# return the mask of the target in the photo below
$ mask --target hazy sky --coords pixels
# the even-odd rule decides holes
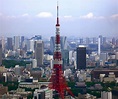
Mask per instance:
[[[60,22],[61,28],[60,26],[61,31],[61,35],[68,36],[88,37],[92,37],[100,35],[107,36],[114,36],[114,37],[118,36],[118,0],[58,0],[59,2],[59,10]],[[36,35],[41,35],[44,37],[49,37],[55,35],[56,14],[56,8],[57,0],[0,0],[0,36],[7,36],[22,35],[30,37]]]

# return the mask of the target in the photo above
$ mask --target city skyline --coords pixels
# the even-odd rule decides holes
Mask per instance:
[[[117,33],[118,29],[117,30],[118,22],[118,1],[116,0],[75,0],[74,2],[71,0],[59,0],[60,11],[59,13],[61,28],[61,35],[63,36],[88,37],[92,37],[100,35],[107,36],[112,36],[117,37]],[[0,36],[6,36],[22,35],[26,36],[31,37],[34,35],[41,35],[44,37],[50,37],[54,35],[55,33],[55,24],[56,14],[55,10],[57,1],[55,0],[50,0],[50,2],[47,0],[40,1],[38,0],[16,0],[18,1],[12,0],[1,0],[0,3]]]

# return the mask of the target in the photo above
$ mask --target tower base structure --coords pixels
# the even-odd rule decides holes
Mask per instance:
[[[62,66],[56,65],[54,65],[52,75],[50,80],[51,84],[50,82],[49,87],[51,89],[53,89],[58,92],[60,97],[62,98],[60,99],[64,99],[65,91],[67,91],[70,95],[74,97],[74,96],[70,89],[67,85],[67,84],[63,75]]]

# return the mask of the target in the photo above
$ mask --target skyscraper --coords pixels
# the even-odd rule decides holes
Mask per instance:
[[[7,49],[9,50],[13,50],[13,46],[12,39],[13,38],[9,37],[7,39]]]
[[[0,44],[0,67],[2,64],[2,44]]]
[[[67,66],[69,65],[69,51],[67,50],[62,50],[62,55],[63,65],[63,69]]]
[[[114,37],[112,39],[112,44],[115,45],[116,43],[116,41]]]
[[[51,52],[54,52],[55,41],[55,37],[53,35],[50,39],[50,48]]]
[[[96,39],[98,38],[94,37],[93,38],[93,44],[96,44]]]
[[[5,48],[5,39],[6,38],[2,37],[0,43],[1,41],[2,47],[3,52]]]
[[[116,39],[116,45],[118,48],[118,39]]]
[[[89,44],[90,42],[90,40],[87,36],[86,40],[86,44]]]
[[[103,44],[103,39],[102,35],[99,35],[100,40],[100,44]]]
[[[34,47],[36,46],[34,46],[36,41],[32,40],[33,39],[28,39],[27,42],[27,51],[34,51]]]
[[[103,37],[103,44],[106,44],[106,37]]]
[[[25,37],[23,36],[21,36],[21,44],[25,39]]]
[[[98,41],[98,55],[100,55],[101,51],[101,38],[99,36]]]
[[[80,44],[81,44],[85,43],[83,42],[83,38],[80,38]]]
[[[14,50],[16,50],[20,48],[20,36],[14,36]]]
[[[77,58],[76,64],[77,62],[77,69],[86,69],[86,47],[82,45],[81,44],[78,48],[77,46],[77,55],[76,53],[77,57],[76,60]]]
[[[37,66],[39,66],[43,65],[44,53],[44,44],[42,40],[37,40],[39,41],[35,41],[35,58],[37,61]]]
[[[25,44],[24,43],[25,37],[23,36],[21,36],[21,39],[20,48],[23,49]]]

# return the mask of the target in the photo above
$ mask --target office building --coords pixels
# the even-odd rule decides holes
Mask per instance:
[[[101,74],[105,74],[106,77],[108,77],[111,72],[114,73],[116,78],[118,77],[118,69],[95,69],[91,71],[91,75],[92,79],[91,77],[92,81],[97,80],[99,79],[100,75]]]
[[[69,51],[67,50],[62,50],[61,53],[62,51],[62,56],[63,64],[63,68],[67,66],[69,66]]]
[[[21,44],[25,39],[25,37],[23,36],[21,36]]]
[[[105,62],[108,58],[108,53],[100,53],[100,60],[104,61]]]
[[[76,53],[77,59],[76,57],[77,61],[76,59],[77,69],[86,69],[86,47],[82,45],[81,44],[78,48],[77,46],[77,55]]]
[[[106,44],[107,40],[106,41],[106,37],[103,37],[103,44]]]
[[[103,39],[102,35],[99,35],[100,40],[100,44],[103,44]]]
[[[32,68],[36,68],[37,66],[37,60],[36,59],[32,59]]]
[[[118,52],[116,52],[115,55],[116,60],[118,60]]]
[[[101,38],[99,36],[98,41],[98,54],[100,57],[101,49]]]
[[[118,99],[118,89],[112,89],[112,99]]]
[[[87,37],[86,39],[86,43],[87,45],[90,44],[90,38]]]
[[[54,52],[55,41],[55,37],[53,35],[50,39],[50,48],[51,52]]]
[[[118,48],[118,38],[116,41],[116,45]]]
[[[34,53],[35,49],[35,43],[38,41],[42,41],[42,39],[41,35],[36,35],[30,39],[27,40],[27,51],[33,51]]]
[[[25,41],[25,37],[23,36],[21,36],[21,42],[20,47],[22,50],[25,46],[25,42],[23,41]]]
[[[16,50],[20,48],[20,36],[14,36],[14,50]]]
[[[80,38],[80,44],[83,44],[84,43],[83,38]]]
[[[29,40],[27,40],[27,51],[34,51],[34,47],[35,41],[31,39]]]
[[[95,36],[94,38],[93,36],[93,44],[96,44],[96,40],[97,41]]]
[[[116,43],[116,41],[114,37],[112,39],[112,44],[115,45]]]
[[[5,38],[3,36],[0,41],[0,42],[2,46],[2,50],[4,51],[5,47]]]
[[[7,39],[7,49],[9,50],[13,50],[13,44],[12,39],[13,38],[9,37]]]
[[[44,53],[44,42],[41,40],[37,41],[35,41],[35,58],[37,61],[37,66],[39,66],[43,65]]]
[[[16,65],[14,69],[15,74],[20,76],[22,72],[20,71],[22,71],[20,66],[18,65]]]
[[[52,90],[48,89],[49,88],[46,88],[42,89],[36,89],[34,92],[34,98],[32,99],[53,99],[53,94]]]
[[[103,91],[102,93],[101,91],[101,99],[112,99],[112,93],[111,92],[107,92]]]

